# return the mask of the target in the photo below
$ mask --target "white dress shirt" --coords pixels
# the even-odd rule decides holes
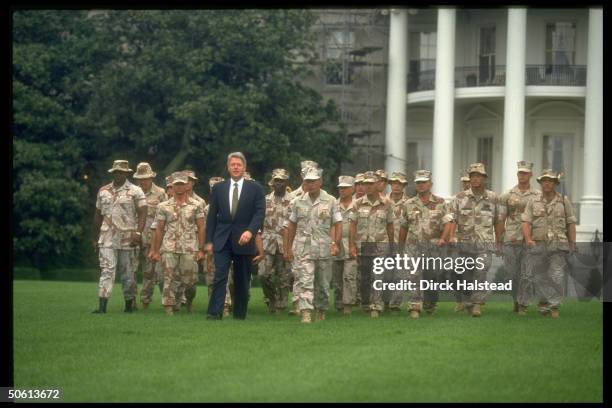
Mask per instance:
[[[230,178],[229,200],[229,207],[231,211],[232,205],[232,198],[233,194],[234,186],[237,182],[238,186],[238,198],[240,198],[240,196],[244,180],[244,178],[239,179],[241,180],[235,181]]]

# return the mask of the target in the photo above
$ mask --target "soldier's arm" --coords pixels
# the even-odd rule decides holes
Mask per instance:
[[[350,257],[354,259],[357,255],[356,246],[356,227],[357,223],[355,220],[350,222],[349,229],[349,245]]]
[[[165,220],[157,220],[157,227],[155,231],[150,253],[149,254],[149,258],[153,261],[160,261],[160,256],[159,252],[164,232]]]
[[[568,224],[568,237],[570,249],[573,251],[576,249],[576,224],[574,223],[570,223],[572,224]]]
[[[198,252],[196,256],[196,261],[199,261],[204,258],[205,235],[205,221],[203,217],[201,218],[196,218],[197,229],[198,241]]]
[[[534,246],[535,242],[532,239],[532,227],[533,205],[532,200],[529,200],[521,217],[522,221],[522,228],[525,241],[528,246]]]
[[[100,230],[103,219],[103,217],[100,210],[96,208],[94,215],[92,233],[92,239],[93,247],[95,248],[97,247],[97,243]]]
[[[389,241],[390,244],[394,243],[394,229],[392,221],[391,223],[387,223],[386,228],[387,233]]]
[[[257,255],[253,258],[252,263],[255,264],[259,263],[263,258],[264,256],[264,251],[262,235],[261,230],[256,234],[255,238],[255,242],[257,251]]]
[[[289,221],[286,230],[286,245],[284,249],[284,256],[285,260],[289,262],[293,260],[293,256],[292,247],[296,231],[297,224],[295,222]]]

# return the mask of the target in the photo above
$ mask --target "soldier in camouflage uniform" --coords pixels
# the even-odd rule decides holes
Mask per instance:
[[[332,272],[332,257],[337,255],[339,238],[341,238],[341,225],[342,217],[339,211],[334,197],[321,190],[321,183],[322,169],[309,168],[304,177],[306,193],[290,202],[289,223],[287,229],[287,244],[285,248],[285,260],[294,262],[293,267],[296,272],[300,311],[303,323],[311,323],[311,311],[315,308],[317,320],[324,320],[326,311],[328,307],[328,293]]]
[[[376,183],[376,188],[378,192],[381,197],[386,197],[386,189],[388,180],[388,176],[386,172],[384,170],[381,169],[377,170],[374,173],[378,179]]]
[[[391,191],[388,197],[390,201],[394,219],[393,223],[394,227],[394,242],[399,242],[399,235],[401,226],[405,211],[405,205],[409,197],[404,191],[408,183],[406,176],[403,172],[393,172],[388,180],[391,186]],[[389,310],[398,312],[401,311],[401,305],[403,301],[404,291],[399,290],[389,291],[388,298]],[[385,282],[399,282],[400,276],[404,275],[397,270],[384,271],[386,272]]]
[[[201,279],[204,280],[205,276],[205,271],[203,262],[197,262],[197,268],[196,283],[192,286],[185,288],[185,292],[181,296],[181,304],[185,305],[187,302],[187,297],[191,297],[192,299],[195,297],[197,288],[197,281]],[[187,194],[193,199],[200,203],[203,209],[208,205],[205,200],[194,192],[194,187],[198,179],[195,174],[194,170],[184,170],[188,177]]]
[[[197,281],[197,262],[204,257],[204,230],[205,226],[203,206],[187,194],[188,175],[184,172],[176,172],[172,175],[174,190],[174,197],[169,200],[159,204],[156,216],[157,226],[156,230],[155,247],[150,251],[149,258],[153,261],[161,261],[164,272],[164,286],[162,302],[167,314],[172,315],[180,302],[180,294],[184,292],[187,299],[187,310],[191,312],[193,299],[195,292],[185,290],[194,286]],[[159,244],[161,241],[161,257]]]
[[[500,241],[502,225],[499,221],[499,208],[497,195],[484,187],[487,176],[484,164],[480,163],[474,163],[469,166],[468,171],[470,178],[471,188],[457,194],[451,203],[451,211],[453,215],[453,221],[456,225],[456,231],[460,238],[457,243],[460,257],[480,258],[485,267],[481,269],[476,268],[465,271],[460,278],[472,282],[476,281],[481,282],[486,281],[487,274],[492,262],[492,254],[496,248],[495,243]],[[464,291],[464,296],[470,296],[464,303],[466,310],[474,317],[480,317],[482,307],[488,292],[483,290],[474,290],[469,294]],[[453,241],[455,229],[451,227],[451,241]]]
[[[301,173],[300,173],[302,180],[302,184],[297,188],[289,193],[288,199],[291,200],[301,195],[305,192],[303,188],[305,183],[304,177],[307,169],[311,167],[314,168],[318,168],[318,163],[310,160],[306,160],[301,162]]]
[[[354,199],[360,198],[366,194],[365,190],[365,186],[363,185],[364,175],[363,173],[358,173],[355,175],[354,182],[354,189],[355,187]]]
[[[460,179],[462,186],[462,191],[466,191],[467,190],[471,187],[470,182],[469,174],[465,170],[461,172]]]
[[[342,217],[342,236],[341,243],[338,254],[333,263],[333,270],[332,285],[334,289],[334,298],[336,309],[343,312],[344,316],[352,314],[352,306],[357,304],[357,279],[358,273],[356,257],[356,251],[351,252],[351,248],[355,248],[354,242],[350,242],[350,224],[355,221],[356,215],[353,205],[354,178],[350,176],[340,176],[338,185],[339,193],[339,197],[337,201],[337,205]]]
[[[377,318],[383,309],[382,290],[372,290],[373,278],[377,279],[373,273],[373,261],[375,257],[387,254],[389,247],[393,242],[393,215],[390,200],[385,197],[381,197],[376,187],[377,177],[373,172],[369,171],[364,174],[364,183],[366,187],[366,195],[354,201],[354,205],[357,215],[356,220],[351,225],[350,233],[354,234],[360,272],[361,295],[363,311],[370,311],[371,318]]]
[[[284,169],[277,168],[272,171],[272,179],[273,191],[265,197],[266,203],[266,211],[263,228],[262,237],[265,254],[264,266],[259,268],[259,276],[261,280],[264,295],[267,299],[269,311],[276,314],[287,306],[290,283],[289,270],[290,266],[283,258],[283,232],[285,220],[288,216],[288,211],[290,202],[286,188],[289,177],[289,173]]]
[[[530,286],[535,286],[535,292],[542,300],[539,306],[540,314],[549,315],[555,319],[559,317],[559,309],[563,296],[564,271],[567,265],[566,256],[570,251],[575,251],[576,235],[576,219],[572,205],[569,199],[555,191],[555,187],[559,182],[560,175],[550,169],[545,169],[537,180],[541,184],[542,194],[529,201],[522,215],[524,237],[527,247],[525,275],[521,280],[518,299],[519,303],[519,314],[524,315],[530,302],[531,294]]]
[[[113,175],[113,182],[104,186],[98,190],[93,228],[93,246],[98,248],[101,272],[98,295],[99,299],[99,306],[93,313],[106,313],[107,303],[111,295],[116,271],[120,270],[126,312],[131,312],[135,309],[137,287],[135,276],[138,265],[138,255],[142,232],[145,225],[147,209],[145,195],[141,188],[127,181],[127,175],[133,171],[126,160],[115,160],[112,168],[108,170]]]
[[[521,286],[520,277],[525,275],[525,249],[523,240],[522,221],[521,217],[528,201],[537,197],[540,193],[539,191],[531,188],[530,181],[532,174],[533,163],[522,161],[517,162],[518,169],[517,176],[519,183],[507,192],[501,195],[499,200],[500,218],[500,222],[504,225],[503,234],[503,256],[505,269],[511,278],[513,283],[512,288],[512,295],[514,303],[514,312],[518,312],[518,305],[517,296],[518,290]],[[501,242],[497,244],[501,247]]]
[[[157,175],[152,169],[149,163],[143,162],[138,164],[136,172],[132,177],[137,180],[145,195],[147,206],[147,215],[142,237],[142,244],[140,252],[140,261],[143,271],[143,283],[140,294],[140,299],[145,311],[151,303],[155,285],[159,285],[163,289],[163,275],[159,263],[152,262],[147,258],[150,251],[153,232],[151,228],[156,212],[158,204],[168,199],[164,189],[156,185],[152,179]]]
[[[431,188],[433,184],[431,180],[431,172],[427,170],[418,170],[414,174],[417,195],[407,200],[404,211],[403,220],[399,236],[400,248],[407,242],[406,252],[413,257],[422,256],[436,258],[444,258],[445,246],[450,235],[452,216],[444,199],[431,193]],[[438,300],[437,291],[428,290],[423,294],[419,287],[419,281],[423,279],[438,282],[443,280],[444,271],[433,264],[428,267],[422,267],[415,271],[403,271],[402,279],[407,279],[416,283],[416,289],[409,292],[410,302],[409,310],[411,318],[415,319],[419,318],[420,313],[423,309],[430,314],[434,312]]]

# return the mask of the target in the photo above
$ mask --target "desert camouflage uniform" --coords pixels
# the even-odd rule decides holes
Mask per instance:
[[[525,275],[525,264],[526,254],[522,226],[522,214],[529,200],[536,198],[541,194],[540,191],[531,188],[525,192],[521,192],[517,185],[507,192],[501,195],[499,199],[499,206],[500,222],[505,222],[505,230],[503,240],[503,246],[504,266],[513,283],[512,288],[512,294],[514,302],[517,302],[518,296],[518,291],[522,289],[534,289],[521,284],[521,277]],[[532,294],[526,295],[522,298],[529,298]]]
[[[429,201],[425,204],[418,195],[408,200],[405,206],[405,212],[402,225],[407,230],[406,243],[406,250],[409,255],[415,257],[444,257],[446,250],[436,245],[442,236],[445,224],[453,220],[449,205],[440,197],[430,193]],[[420,279],[431,280],[438,282],[443,279],[444,271],[431,265],[431,268],[421,268],[413,273],[409,271],[404,272],[400,279],[407,279],[416,283],[416,289],[409,292],[409,311],[419,311],[423,310],[434,311],[438,298],[437,291],[429,290],[424,293],[418,288]]]
[[[559,307],[563,296],[564,271],[567,266],[566,255],[569,251],[568,230],[567,225],[577,222],[572,205],[568,198],[556,193],[555,197],[549,202],[541,195],[534,199],[529,201],[522,215],[522,221],[530,223],[532,227],[532,240],[536,242],[536,247],[527,249],[525,275],[521,281],[523,285],[528,287],[520,290],[518,301],[521,306],[527,307],[530,301],[531,287],[535,287],[535,293],[544,301],[540,305],[540,311],[545,312]]]
[[[293,245],[294,260],[293,265],[296,276],[300,310],[310,310],[315,309],[325,312],[328,308],[329,286],[332,274],[331,238],[330,231],[333,225],[343,220],[339,211],[334,197],[321,190],[319,195],[313,203],[308,193],[292,200],[289,209],[289,221],[296,223],[296,233]]]
[[[160,263],[148,260],[148,254],[151,248],[152,238],[154,231],[151,226],[155,218],[158,204],[168,199],[164,189],[152,183],[151,189],[145,194],[147,205],[147,216],[142,236],[142,244],[140,257],[143,267],[143,283],[140,294],[142,303],[151,303],[155,285],[160,285],[163,289],[163,275]]]
[[[262,239],[265,255],[263,268],[259,268],[259,272],[262,284],[264,295],[268,300],[269,309],[284,309],[287,305],[289,289],[290,288],[289,263],[284,261],[283,256],[283,238],[282,234],[284,227],[286,217],[287,219],[290,202],[288,193],[281,197],[277,197],[273,192],[266,196],[266,211],[263,228]]]
[[[399,233],[405,211],[405,205],[409,198],[404,192],[398,201],[394,201],[391,193],[387,196],[391,204],[391,208],[393,213],[394,243],[399,243]],[[403,291],[394,291],[388,290],[383,292],[383,299],[385,303],[388,303],[390,310],[400,310],[403,299]],[[386,282],[398,282],[404,274],[400,271],[396,270],[386,270],[383,274],[383,280]]]
[[[112,182],[100,188],[97,195],[96,208],[100,211],[103,218],[98,241],[99,255],[99,261],[101,270],[98,298],[110,298],[115,278],[116,271],[119,270],[121,275],[123,294],[126,301],[135,299],[137,292],[137,286],[135,278],[135,274],[138,268],[138,258],[139,248],[131,245],[131,234],[138,231],[138,224],[137,209],[147,205],[143,190],[139,187],[126,180],[122,186],[115,189]]]
[[[332,280],[334,288],[334,297],[336,309],[341,309],[345,306],[352,306],[357,304],[357,278],[358,274],[357,263],[357,259],[350,259],[349,238],[349,232],[350,224],[356,221],[356,213],[352,202],[345,208],[338,198],[337,205],[342,217],[342,238],[338,253],[333,263],[333,275]]]
[[[163,306],[176,306],[180,301],[181,296],[184,292],[188,302],[192,303],[195,292],[186,290],[196,285],[197,279],[197,268],[196,255],[199,250],[196,219],[204,219],[204,211],[200,202],[188,197],[181,205],[177,204],[174,198],[159,204],[156,218],[156,222],[165,221],[164,227],[163,238],[160,251],[161,255],[162,267],[164,271],[164,286],[162,300]]]
[[[386,255],[389,249],[389,240],[387,232],[387,224],[393,224],[393,214],[390,201],[386,198],[377,197],[374,202],[370,202],[367,195],[365,195],[353,201],[356,212],[356,243],[358,254],[358,262],[360,270],[361,298],[363,308],[366,309],[368,304],[371,311],[382,311],[384,306],[381,290],[372,290],[373,279],[380,279],[380,275],[373,275],[373,257]]]
[[[485,267],[481,270],[477,268],[465,271],[458,279],[472,282],[476,281],[485,282],[492,262],[492,253],[495,249],[494,225],[499,221],[499,212],[498,197],[494,192],[485,189],[481,196],[475,196],[471,188],[457,194],[451,203],[451,210],[453,219],[456,223],[459,253],[460,257],[482,258]],[[483,305],[488,291],[474,291],[470,294],[464,293],[467,298],[465,302],[466,307],[470,307],[474,304]]]

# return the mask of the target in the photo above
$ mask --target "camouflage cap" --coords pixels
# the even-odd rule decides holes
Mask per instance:
[[[214,176],[210,178],[209,179],[209,187],[212,188],[212,186],[213,186],[218,183],[224,181],[224,177]]]
[[[559,174],[551,169],[543,169],[540,176],[536,178],[538,182],[540,182],[545,178],[549,178],[553,180],[558,184],[560,180],[560,174]]]
[[[362,183],[364,179],[364,174],[362,173],[358,173],[355,175],[354,182],[355,184]]]
[[[407,179],[406,175],[402,172],[397,171],[392,173],[388,180],[389,182],[394,181],[398,181],[403,184],[407,184]]]
[[[277,168],[272,171],[272,177],[270,178],[275,179],[287,180],[289,179],[289,175],[288,171],[282,168]]]
[[[375,175],[378,176],[379,180],[381,179],[386,180],[388,179],[388,175],[387,174],[384,170],[380,169],[375,171]]]
[[[117,171],[128,172],[132,172],[133,170],[129,168],[129,164],[127,160],[115,160],[113,163],[112,168],[107,171],[110,173]]]
[[[432,173],[428,170],[418,170],[414,172],[414,182],[430,181]]]
[[[301,176],[303,179],[306,173],[306,169],[311,168],[318,168],[318,163],[315,162],[310,160],[306,160],[301,162]]]
[[[532,173],[533,163],[525,161],[520,161],[518,162],[517,163],[517,167],[519,172],[527,172]]]
[[[173,185],[179,183],[184,183],[184,184],[188,183],[188,179],[189,177],[187,173],[183,171],[178,171],[180,172],[173,172],[171,176]]]
[[[244,174],[244,179],[247,180],[253,180],[249,172],[245,171]]]
[[[372,171],[368,171],[364,173],[364,178],[362,182],[363,183],[374,183],[378,181],[378,178],[376,174]]]
[[[468,172],[465,170],[464,170],[460,172],[460,180],[463,182],[468,182],[470,181]]]
[[[156,175],[156,173],[152,171],[150,164],[145,162],[142,162],[137,165],[137,168],[135,173],[132,177],[136,179],[154,178]]]
[[[192,170],[186,170],[182,171],[187,175],[187,177],[192,179],[194,180],[198,180],[198,178],[196,176],[194,171]]]
[[[304,180],[317,180],[321,178],[323,170],[312,167],[310,167],[306,169],[306,173],[304,177]]]
[[[353,187],[355,182],[355,179],[351,176],[339,176],[338,180],[339,180],[337,187]]]
[[[485,165],[482,163],[471,163],[467,170],[468,174],[474,173],[478,173],[487,176],[486,170],[485,169]]]
[[[172,186],[172,176],[170,175],[165,177],[166,187]]]

